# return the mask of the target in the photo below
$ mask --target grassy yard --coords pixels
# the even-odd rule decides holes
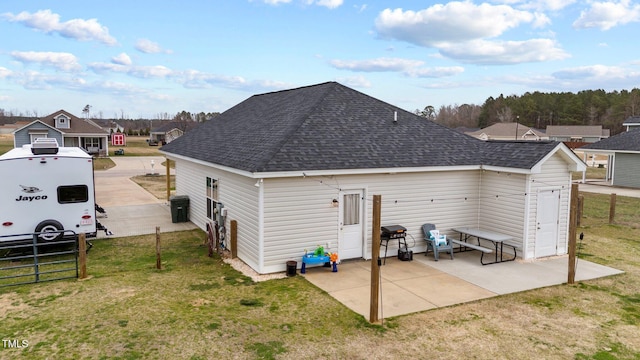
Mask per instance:
[[[119,156],[161,156],[159,150],[160,146],[149,146],[147,142],[148,137],[136,136],[127,136],[126,141],[126,146],[109,146],[109,156],[117,156],[113,154],[116,150],[123,149],[124,151],[124,155],[116,155]]]
[[[199,231],[162,234],[162,270],[155,270],[155,235],[92,241],[95,245],[89,254],[88,272],[93,277],[84,281],[69,280],[0,289],[0,332],[3,339],[27,341],[29,346],[22,348],[0,348],[0,359],[78,358],[97,359],[399,359],[407,358],[446,359],[472,358],[481,359],[640,359],[640,199],[618,198],[615,225],[608,225],[608,196],[585,194],[585,212],[580,231],[586,235],[579,248],[580,258],[622,269],[625,274],[575,284],[550,287],[388,319],[381,325],[372,325],[299,276],[257,283],[237,272],[217,257],[209,258],[203,245],[204,234]]]
[[[13,141],[13,137],[12,135],[0,134],[0,155],[1,155],[12,149],[13,149],[14,145]]]
[[[109,156],[114,156],[114,151],[120,149],[124,149],[124,156],[161,156],[159,150],[160,146],[149,146],[146,140],[149,138],[138,136],[127,136],[126,146],[109,146]],[[13,135],[0,135],[0,155],[5,153],[13,148]]]

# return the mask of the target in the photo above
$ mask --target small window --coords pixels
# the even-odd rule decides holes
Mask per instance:
[[[214,221],[216,217],[215,214],[215,210],[217,206],[218,198],[218,180],[210,177],[206,177],[206,217]]]
[[[360,194],[345,194],[343,197],[343,225],[355,225],[360,223]]]
[[[69,186],[59,186],[57,189],[58,201],[60,204],[73,203],[80,203],[88,201],[88,187],[85,185],[73,185]]]

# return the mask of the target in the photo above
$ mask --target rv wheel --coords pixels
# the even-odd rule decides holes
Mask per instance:
[[[63,235],[62,231],[63,227],[58,221],[52,220],[45,220],[38,224],[34,231],[38,233],[40,232],[43,233],[37,236],[44,241],[56,241],[61,239]]]

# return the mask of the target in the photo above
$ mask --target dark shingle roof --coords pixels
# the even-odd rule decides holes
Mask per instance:
[[[92,134],[104,136],[104,135],[108,134],[108,131],[102,128],[94,122],[80,118],[64,110],[60,110],[58,111],[39,119],[44,123],[56,129],[55,122],[54,118],[62,113],[70,119],[70,128],[56,128],[60,131],[66,134]]]
[[[582,147],[579,149],[589,149],[627,151],[640,151],[640,129],[633,129],[619,134]]]
[[[558,146],[558,142],[552,141],[526,141],[487,141],[482,150],[483,158],[482,165],[528,169],[532,167],[544,158],[547,154]]]
[[[540,159],[558,144],[529,146],[527,152],[510,143],[492,144],[467,136],[406,111],[334,82],[329,82],[300,88],[255,95],[200,126],[197,131],[193,131],[162,147],[163,152],[184,156],[211,163],[251,172],[299,171],[478,165],[485,163],[500,166],[530,168],[535,165],[534,159]],[[397,112],[397,123],[393,120]]]

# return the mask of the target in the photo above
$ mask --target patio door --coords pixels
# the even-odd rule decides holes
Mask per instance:
[[[537,201],[537,224],[535,247],[535,258],[557,255],[559,220],[560,189],[553,190],[542,190],[538,192]]]
[[[364,226],[363,222],[364,216],[363,206],[364,202],[364,190],[349,190],[340,192],[339,230],[339,239],[338,254],[341,259],[359,258],[363,258],[364,236]]]

